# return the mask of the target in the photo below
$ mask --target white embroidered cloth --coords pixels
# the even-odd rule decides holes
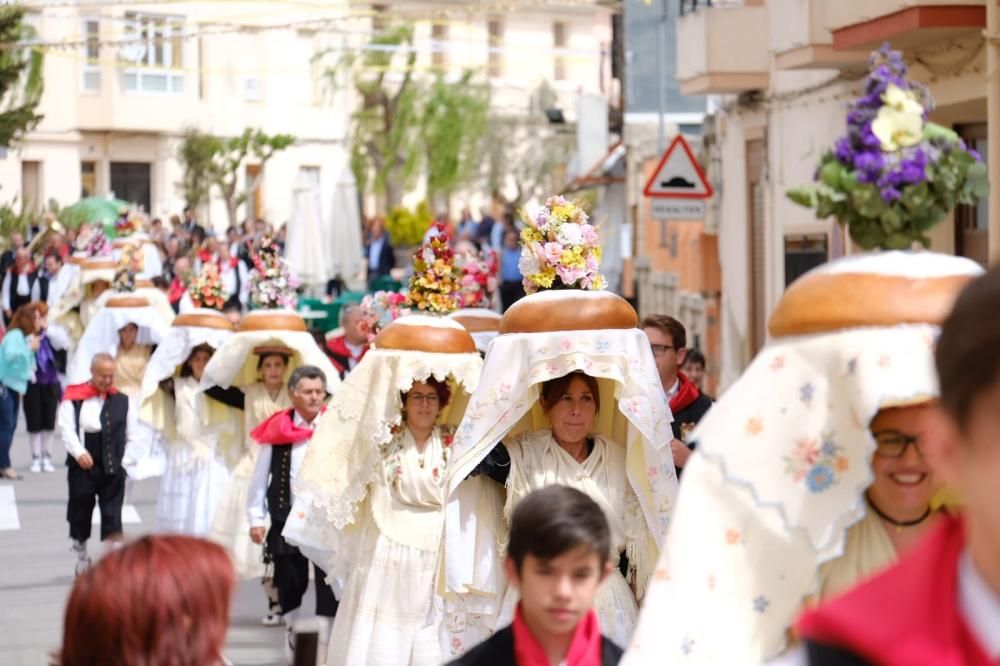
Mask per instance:
[[[939,395],[932,351],[939,329],[929,323],[855,329],[778,339],[763,350],[742,376],[713,407],[692,435],[699,445],[686,467],[674,520],[651,583],[634,638],[623,662],[627,666],[662,664],[756,664],[778,655],[785,647],[788,629],[802,609],[803,600],[817,590],[819,566],[843,554],[847,529],[865,516],[864,491],[873,480],[870,461],[875,445],[868,426],[879,410],[923,402]],[[981,270],[969,260],[926,253],[887,253],[850,258],[820,268],[823,273],[859,272],[898,275],[972,275]]]
[[[208,345],[218,351],[234,333],[229,330],[196,326],[172,326],[167,331],[151,357],[142,383],[142,396],[145,400],[155,393],[161,381],[174,375],[180,365],[186,361],[195,347],[202,345]]]
[[[479,381],[482,361],[477,353],[431,353],[384,349],[371,349],[348,376],[317,423],[313,439],[293,486],[295,501],[283,534],[288,539],[315,551],[325,552],[318,561],[327,561],[339,542],[339,530],[354,522],[359,503],[365,498],[369,486],[380,472],[382,464],[379,448],[390,440],[393,428],[401,424],[401,395],[415,383],[432,377],[449,383],[453,389],[450,403],[443,409],[438,421],[443,425],[456,425],[461,419],[472,392]]]
[[[252,350],[259,346],[271,344],[281,344],[291,349],[293,354],[290,360],[286,377],[296,368],[302,365],[313,365],[320,368],[326,376],[327,389],[332,392],[340,385],[339,374],[324,351],[318,346],[315,340],[309,333],[300,331],[265,331],[239,331],[227,339],[216,352],[205,369],[201,384],[202,389],[218,386],[224,387],[250,385],[258,380],[257,357]]]
[[[112,298],[124,296],[132,296],[144,298],[163,320],[165,325],[170,325],[175,317],[175,314],[171,306],[167,295],[160,289],[153,287],[137,287],[133,292],[125,293],[108,290],[102,293],[96,300],[96,306],[100,308],[104,307],[108,300]]]
[[[663,392],[647,338],[640,329],[601,330],[508,334],[497,337],[490,346],[480,383],[456,434],[452,463],[448,472],[449,501],[446,520],[445,591],[461,594],[482,586],[474,581],[498,581],[496,573],[481,569],[497,565],[476,556],[478,542],[483,543],[475,505],[482,497],[480,478],[465,479],[502,438],[550,427],[538,403],[540,383],[579,370],[598,379],[602,401],[594,432],[626,447],[626,472],[651,532],[661,543],[670,521],[678,485],[669,446],[672,417]]]
[[[119,341],[119,330],[129,324],[135,324],[139,328],[136,344],[143,345],[159,344],[168,330],[168,325],[151,306],[114,308],[103,307],[96,312],[83,334],[73,355],[67,374],[67,379],[70,384],[85,382],[91,378],[90,363],[95,354],[105,352],[115,356]]]

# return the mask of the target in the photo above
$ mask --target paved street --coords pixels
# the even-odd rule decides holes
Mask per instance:
[[[26,434],[21,430],[16,436],[12,451],[13,464],[24,477],[22,481],[0,483],[0,626],[4,626],[4,638],[0,645],[0,664],[7,666],[37,666],[47,663],[47,655],[59,647],[64,607],[73,579],[75,556],[70,550],[65,517],[67,492],[64,466],[58,465],[55,474],[31,474],[26,471],[30,461]],[[226,655],[236,665],[269,665],[282,663],[282,629],[265,627],[259,623],[265,607],[258,582],[242,582],[233,603]],[[158,480],[136,483],[132,499],[140,521],[125,525],[126,536],[135,537],[152,529]],[[91,555],[101,553],[95,526],[95,538],[91,540]],[[314,607],[311,590],[302,607],[309,613]]]

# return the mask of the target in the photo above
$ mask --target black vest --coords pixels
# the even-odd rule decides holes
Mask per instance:
[[[124,455],[127,439],[127,427],[129,400],[124,394],[117,393],[108,395],[101,411],[100,454],[95,457],[95,461],[101,464],[106,474],[111,475],[121,471],[121,462]],[[76,431],[80,433],[80,417],[83,401],[74,401]]]
[[[28,283],[28,295],[24,296],[18,294],[17,289],[20,276],[14,273],[12,268],[10,273],[9,294],[9,298],[10,308],[12,312],[16,311],[19,307],[31,302],[31,292],[38,277],[37,272],[29,273],[26,276]],[[47,300],[43,296],[40,300]],[[47,295],[47,286],[45,290]]]
[[[48,300],[49,286],[50,279],[43,275],[38,276],[39,292],[39,301],[47,303]]]
[[[268,510],[272,523],[285,523],[289,514],[292,506],[291,484],[291,457],[293,445],[289,444],[278,444],[272,445],[272,452],[269,481],[267,491],[267,498]]]
[[[227,300],[223,308],[238,307],[243,308],[239,299],[242,288],[242,284],[240,274],[240,263],[238,259],[236,266],[230,270],[235,270],[235,286],[234,291]]]

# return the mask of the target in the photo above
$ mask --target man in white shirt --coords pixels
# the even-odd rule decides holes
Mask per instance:
[[[265,556],[273,562],[274,572],[273,577],[287,630],[286,650],[291,658],[293,646],[293,626],[309,582],[309,560],[294,546],[285,541],[281,534],[292,506],[292,485],[307,451],[317,419],[323,410],[326,397],[326,377],[320,368],[308,365],[297,368],[289,379],[288,389],[293,408],[277,412],[252,431],[251,436],[261,447],[248,493],[247,514],[250,525],[250,537],[254,543],[264,544]],[[316,616],[333,619],[338,603],[323,571],[313,564],[316,589]],[[321,651],[325,647],[328,631],[320,631]],[[270,529],[265,528],[269,516],[271,524]]]
[[[239,260],[231,253],[228,245],[224,242],[217,245],[217,259],[219,267],[220,281],[227,298],[225,307],[238,307],[242,310],[246,308],[249,294],[249,273],[245,263]]]
[[[46,255],[44,262],[44,281],[40,279],[36,280],[32,288],[31,301],[45,300],[50,310],[58,303],[68,288],[73,276],[70,271],[63,269],[64,263],[62,257],[54,253]]]
[[[99,507],[101,519],[100,527],[102,541],[119,542],[123,539],[121,516],[127,475],[122,466],[122,459],[136,432],[136,415],[129,408],[129,399],[114,389],[115,361],[109,354],[99,353],[92,358],[90,382],[68,386],[57,414],[57,430],[67,452],[69,499],[67,516],[74,548],[78,555],[77,575],[90,566],[90,560],[87,554],[87,542],[91,535],[91,519],[95,504]]]

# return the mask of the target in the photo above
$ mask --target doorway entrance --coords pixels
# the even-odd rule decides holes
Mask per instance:
[[[110,162],[110,172],[111,188],[116,198],[141,206],[147,213],[151,211],[151,163],[123,162]]]

